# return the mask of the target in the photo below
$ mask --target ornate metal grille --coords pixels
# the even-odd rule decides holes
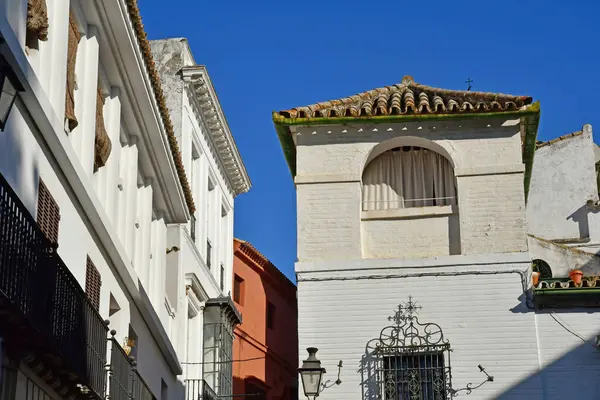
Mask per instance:
[[[410,296],[408,302],[399,305],[393,316],[387,318],[394,323],[382,329],[378,338],[373,339],[367,344],[361,367],[362,375],[363,399],[374,400],[446,400],[452,397],[450,358],[450,344],[445,338],[439,325],[432,323],[420,323],[416,315],[421,308]]]

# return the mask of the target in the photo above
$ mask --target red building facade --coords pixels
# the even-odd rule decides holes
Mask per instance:
[[[242,324],[236,327],[233,354],[234,394],[258,394],[250,397],[255,400],[296,400],[298,396],[297,370],[298,366],[297,307],[296,286],[290,281],[265,257],[248,242],[234,239],[234,267],[233,298],[243,318]]]

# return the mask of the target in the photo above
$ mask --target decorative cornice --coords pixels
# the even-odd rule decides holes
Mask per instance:
[[[230,184],[235,196],[247,192],[251,187],[251,183],[244,164],[238,150],[219,102],[216,92],[205,66],[201,65],[183,67],[181,71],[184,81],[193,94],[193,99],[197,106],[197,110],[201,115],[212,140],[214,144],[217,155],[224,168],[227,179]]]
[[[230,296],[218,296],[220,297],[210,299],[205,302],[205,308],[214,307],[218,307],[225,311],[230,323],[232,324],[232,327],[242,323],[242,316],[237,309],[233,301]]]
[[[293,301],[295,298],[297,289],[293,282],[292,282],[269,260],[249,242],[234,237],[234,242],[238,244],[238,246],[234,246],[234,253],[242,254],[251,262],[260,268],[253,268],[262,274],[263,272],[274,282],[276,282],[276,288],[281,289],[280,293],[285,296],[292,296]],[[286,286],[289,290],[284,289]]]

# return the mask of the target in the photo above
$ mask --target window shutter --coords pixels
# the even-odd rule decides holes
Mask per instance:
[[[77,49],[80,38],[80,35],[77,24],[71,14],[69,17],[68,44],[67,71],[66,82],[65,109],[65,119],[68,125],[69,131],[73,131],[77,127],[78,123],[75,113],[75,103],[74,99],[75,83],[75,70],[77,54]]]
[[[53,243],[57,243],[58,239],[60,216],[60,210],[56,202],[50,193],[44,182],[40,179],[39,181],[37,215],[37,221],[38,225],[48,240],[49,240]]]
[[[27,9],[27,35],[28,39],[46,41],[48,36],[48,32],[49,26],[47,8],[45,0],[28,0]]]
[[[91,260],[89,256],[87,257],[86,272],[86,276],[85,291],[93,307],[99,312],[101,281],[101,277],[99,272]]]
[[[96,115],[95,147],[94,170],[95,171],[104,166],[110,154],[112,145],[105,128],[103,111],[105,100],[101,88],[100,83],[98,83],[97,92]]]

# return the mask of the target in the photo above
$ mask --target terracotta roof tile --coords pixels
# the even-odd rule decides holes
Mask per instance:
[[[532,103],[532,98],[525,96],[516,96],[504,94],[441,89],[415,83],[412,77],[405,76],[401,83],[371,90],[348,97],[280,111],[276,114],[284,118],[327,118],[402,115],[472,113],[517,111]]]
[[[265,256],[249,242],[247,241],[236,238],[234,238],[234,241],[240,243],[240,251],[242,252],[253,261],[264,269],[268,269],[272,272],[279,276],[279,278],[291,285],[295,288],[295,285]]]
[[[131,20],[145,63],[160,112],[167,134],[170,148],[175,164],[178,176],[183,189],[187,206],[192,215],[195,211],[195,206],[190,186],[187,179],[180,152],[169,113],[160,81],[159,75],[154,62],[150,46],[142,21],[138,5],[136,0],[127,0],[128,9]]]
[[[541,280],[535,288],[536,290],[545,289],[550,289],[563,290],[581,288],[596,288],[600,290],[600,277],[596,276],[594,277],[584,278],[580,284],[576,284],[573,280],[568,279],[554,280]]]
[[[544,142],[540,141],[536,142],[536,149],[550,145],[573,137],[580,136],[583,132],[583,130],[579,131],[578,131],[560,136],[549,141]]]

